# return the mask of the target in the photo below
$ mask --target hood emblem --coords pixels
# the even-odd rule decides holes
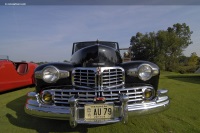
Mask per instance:
[[[92,63],[93,66],[105,66],[105,63]]]

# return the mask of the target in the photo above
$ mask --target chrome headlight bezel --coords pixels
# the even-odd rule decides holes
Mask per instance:
[[[66,78],[70,77],[70,72],[66,70],[60,70],[56,67],[51,65],[49,66],[47,66],[43,68],[43,69],[39,71],[35,71],[34,75],[36,79],[42,79],[44,82],[49,83],[54,83],[58,81],[59,79]],[[54,76],[54,79],[52,80],[50,80],[44,77],[45,76],[47,76],[47,73],[46,74],[46,75],[44,74],[46,73],[44,72],[48,72],[48,70],[52,70],[53,74],[52,72],[52,76]]]
[[[42,71],[42,78],[45,82],[50,83],[55,83],[60,77],[59,71],[56,67],[52,66],[49,66],[45,67]]]
[[[153,70],[151,66],[148,64],[141,64],[138,68],[138,78],[144,81],[146,81],[152,78],[153,74]]]
[[[138,77],[140,80],[145,81],[149,80],[150,79],[154,76],[159,75],[159,68],[157,67],[153,67],[152,65],[144,63],[145,64],[141,64],[137,67],[128,69],[127,71],[127,75],[135,77]],[[143,69],[141,68],[145,67],[149,68],[149,72],[150,70],[149,74],[150,75],[146,77],[142,77],[142,72],[145,72],[141,70]]]

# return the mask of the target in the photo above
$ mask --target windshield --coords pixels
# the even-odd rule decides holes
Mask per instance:
[[[118,45],[118,43],[116,42],[101,42],[103,41],[98,42],[94,41],[95,42],[80,42],[74,43],[73,48],[72,54],[77,51],[85,47],[97,44],[99,44],[107,46],[117,50],[119,50]]]

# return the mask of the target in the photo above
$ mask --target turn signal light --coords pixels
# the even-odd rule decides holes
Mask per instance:
[[[45,91],[42,95],[42,101],[47,104],[49,104],[53,103],[53,98],[51,97],[53,97],[51,93],[47,91]]]
[[[144,99],[146,100],[150,100],[154,97],[155,93],[154,95],[154,90],[149,88],[147,88],[144,92]]]

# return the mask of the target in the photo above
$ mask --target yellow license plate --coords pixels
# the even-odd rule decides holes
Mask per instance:
[[[113,118],[113,105],[105,104],[87,104],[89,105],[85,105],[84,108],[84,113],[85,119],[109,119]]]

